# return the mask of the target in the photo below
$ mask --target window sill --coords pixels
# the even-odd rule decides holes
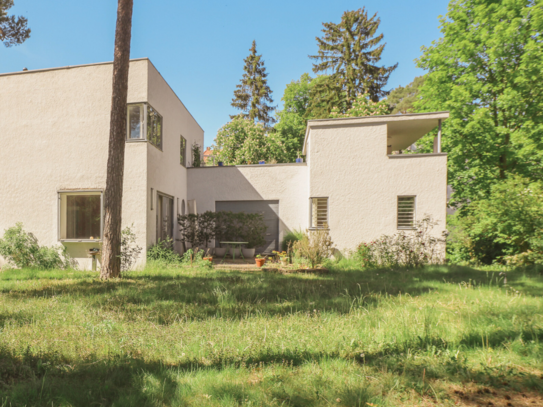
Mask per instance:
[[[398,227],[397,230],[417,230],[417,228],[415,227]]]
[[[102,243],[102,240],[100,239],[59,239],[60,242],[65,243]]]
[[[313,231],[324,230],[329,231],[330,229],[331,228],[317,227],[309,227],[308,230]]]

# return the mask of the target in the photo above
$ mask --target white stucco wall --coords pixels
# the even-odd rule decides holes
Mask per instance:
[[[183,200],[187,202],[187,169],[180,162],[180,135],[187,139],[186,158],[188,163],[192,164],[191,148],[194,143],[198,143],[203,154],[204,132],[193,117],[154,66],[149,61],[148,101],[163,117],[163,147],[162,151],[148,143],[147,182],[148,203],[150,200],[150,190],[153,189],[154,210],[147,212],[147,237],[146,248],[156,242],[157,203],[157,192],[174,197],[174,239],[179,237],[179,229],[177,225],[177,214],[180,213]],[[176,250],[181,251],[181,243],[175,242]]]
[[[58,226],[58,190],[105,189],[111,100],[112,63],[89,65],[0,75],[0,206],[0,233],[17,222],[23,222],[26,230],[34,233],[42,245],[59,245]],[[128,103],[149,102],[164,118],[164,148],[162,153],[147,142],[126,143],[123,201],[123,227],[132,225],[140,246],[145,249],[156,237],[155,225],[156,211],[150,211],[150,188],[178,197],[186,199],[186,172],[179,164],[179,134],[183,134],[190,143],[197,141],[203,144],[203,132],[148,59],[130,61]],[[65,243],[69,253],[79,261],[81,268],[90,268],[91,263],[85,251],[98,243]],[[140,262],[145,261],[143,252]]]
[[[309,190],[308,175],[308,167],[304,164],[282,164],[277,165],[253,165],[237,166],[192,168],[188,170],[188,199],[196,200],[199,213],[207,211],[215,211],[215,201],[279,200],[279,239],[282,240],[285,233],[292,230],[300,229],[304,230],[308,227],[309,215],[309,209],[308,194]]]
[[[338,123],[336,127],[311,128],[308,145],[310,197],[329,197],[329,223],[331,238],[339,250],[353,249],[362,242],[370,241],[384,234],[397,234],[397,196],[402,195],[416,195],[416,219],[421,220],[427,213],[440,223],[434,231],[436,235],[440,235],[446,224],[446,191],[447,181],[446,154],[436,155],[387,156],[387,123],[351,126]]]

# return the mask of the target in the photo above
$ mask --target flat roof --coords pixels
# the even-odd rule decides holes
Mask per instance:
[[[440,121],[449,118],[449,111],[443,111],[441,112],[415,113],[358,117],[326,119],[317,119],[308,121],[305,138],[303,146],[303,154],[306,154],[307,141],[312,128],[354,127],[375,124],[387,124],[387,135],[392,145],[393,150],[404,149],[436,127]]]

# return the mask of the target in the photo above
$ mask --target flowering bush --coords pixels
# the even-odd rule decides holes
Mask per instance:
[[[359,245],[355,253],[355,258],[365,267],[369,266],[378,267],[415,267],[427,264],[438,264],[444,262],[446,232],[442,232],[443,238],[437,238],[429,232],[438,224],[430,218],[432,217],[427,217],[422,220],[415,223],[415,229],[411,231],[402,231],[393,235],[384,235],[377,239],[369,243],[363,243]]]

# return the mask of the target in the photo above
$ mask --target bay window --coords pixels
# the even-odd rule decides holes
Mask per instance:
[[[162,128],[163,124],[163,118],[152,106],[147,103],[140,103],[136,104],[129,104],[127,108],[127,141],[147,141],[149,142],[162,151],[162,146],[163,132]]]

